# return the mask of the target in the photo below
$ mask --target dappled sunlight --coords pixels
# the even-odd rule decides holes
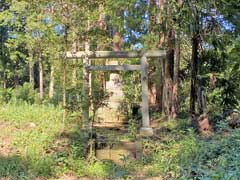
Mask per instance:
[[[41,0],[0,0],[0,180],[236,180],[240,179],[240,23],[239,2],[235,0],[177,0],[173,1],[157,0]]]

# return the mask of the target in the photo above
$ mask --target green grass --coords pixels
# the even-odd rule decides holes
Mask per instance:
[[[8,104],[0,107],[0,126],[2,129],[0,132],[0,138],[4,140],[0,145],[11,151],[8,156],[0,154],[0,177],[7,177],[14,180],[28,180],[36,178],[51,179],[57,179],[64,174],[70,174],[77,177],[123,179],[140,176],[143,177],[161,177],[167,179],[208,179],[212,180],[225,179],[239,179],[240,175],[240,130],[237,129],[227,134],[214,133],[208,137],[202,137],[198,135],[190,128],[187,120],[183,120],[161,122],[158,135],[154,138],[138,139],[142,142],[144,149],[142,159],[133,161],[129,158],[125,157],[122,165],[117,165],[109,161],[97,161],[90,163],[84,159],[84,149],[86,142],[86,136],[79,129],[79,119],[72,116],[66,120],[65,132],[61,136],[61,108],[56,107],[49,105],[30,105],[23,103],[18,104]],[[102,134],[113,140],[127,139],[127,134],[119,134],[113,131],[103,131]],[[29,126],[29,123],[35,123],[35,127]]]
[[[228,134],[215,133],[208,137],[202,137],[194,133],[193,129],[187,129],[185,132],[178,128],[170,130],[169,134],[162,132],[164,135],[164,139],[160,140],[149,140],[145,142],[147,154],[144,156],[146,164],[151,164],[146,173],[149,176],[159,176],[159,175],[168,179],[205,179],[215,180],[224,179],[240,179],[240,129],[237,129]],[[178,126],[170,124],[174,122],[163,123],[163,126],[170,129]],[[176,121],[175,124],[181,123]],[[170,126],[166,126],[167,123]]]
[[[61,109],[52,106],[40,105],[30,105],[23,103],[19,104],[8,104],[0,107],[0,121],[7,124],[5,128],[9,130],[2,133],[1,136],[5,136],[11,139],[11,143],[12,153],[9,158],[6,157],[1,159],[0,166],[5,167],[0,169],[0,176],[9,176],[13,179],[25,179],[37,176],[49,177],[53,172],[53,167],[52,169],[54,163],[53,158],[46,153],[51,144],[54,140],[59,134],[61,127]],[[31,128],[30,123],[34,123],[35,126]],[[19,168],[25,171],[20,171]],[[18,173],[19,171],[22,173]]]

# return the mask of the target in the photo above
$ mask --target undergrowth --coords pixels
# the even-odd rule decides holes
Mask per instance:
[[[46,151],[51,144],[54,140],[59,134],[61,126],[61,109],[48,105],[30,105],[26,103],[22,102],[7,104],[0,107],[0,120],[3,124],[5,122],[9,124],[6,128],[10,128],[11,133],[4,135],[11,139],[11,153],[10,157],[1,157],[0,164],[0,177],[5,176],[9,177],[13,179],[30,179],[37,176],[50,177],[53,172],[54,162],[52,157],[48,155]]]
[[[70,174],[80,178],[82,177],[120,179],[127,179],[135,178],[139,176],[145,177],[156,177],[160,179],[179,179],[183,180],[188,179],[216,180],[221,179],[239,179],[240,175],[240,130],[236,129],[227,133],[219,132],[214,133],[207,137],[203,137],[196,134],[194,130],[189,127],[187,120],[182,120],[161,122],[159,133],[153,138],[135,138],[143,144],[143,154],[141,159],[137,160],[133,160],[127,157],[123,157],[121,166],[109,161],[103,161],[97,160],[90,163],[85,160],[86,135],[79,130],[79,119],[67,118],[65,132],[61,134],[61,117],[62,109],[49,105],[30,105],[26,103],[12,103],[0,106],[0,120],[1,126],[9,129],[0,132],[0,138],[6,137],[11,140],[11,153],[7,156],[0,155],[0,177],[7,177],[10,179],[14,179],[24,180],[37,178],[50,179],[56,179],[64,174]],[[105,131],[106,136],[113,136],[112,139],[121,139],[120,134],[117,135],[110,131]],[[122,140],[126,138],[127,134],[123,134]]]

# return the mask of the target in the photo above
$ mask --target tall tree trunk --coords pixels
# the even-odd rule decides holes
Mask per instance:
[[[35,83],[34,76],[34,67],[33,56],[33,52],[31,52],[30,55],[31,57],[29,61],[29,83],[32,85],[33,89],[35,84],[33,83]]]
[[[173,72],[174,54],[174,49],[170,48],[172,47],[167,47],[169,48],[167,52],[167,58],[165,62],[165,76],[164,80],[163,97],[163,106],[165,115],[169,118],[171,118],[171,114],[172,100],[173,80]]]
[[[63,67],[62,86],[62,104],[63,108],[62,119],[62,132],[64,132],[65,128],[65,121],[67,113],[67,105],[66,92],[66,88],[67,70],[67,59],[68,41],[68,36],[70,24],[69,23],[70,12],[71,10],[68,3],[66,1],[62,0],[59,2],[61,2],[62,18],[62,22],[64,26],[64,46],[63,44],[64,49],[63,62]]]
[[[164,80],[165,74],[164,69],[165,63],[165,59],[159,59],[158,65],[159,65],[158,69],[159,78],[159,82],[157,86],[156,87],[157,94],[156,95],[156,101],[158,108],[159,112],[163,113],[163,96]],[[163,48],[165,40],[165,36],[162,29],[160,29],[159,32],[159,48]],[[161,16],[161,13],[164,13],[164,0],[160,0],[158,1],[159,9],[159,16]],[[163,25],[163,20],[164,19],[160,18],[158,24]]]
[[[35,84],[34,83],[34,70],[33,66],[34,66],[32,61],[30,61],[29,64],[29,83],[32,85],[33,89]]]
[[[65,122],[67,110],[67,106],[66,91],[66,84],[67,68],[67,56],[68,40],[68,28],[70,28],[66,25],[65,24],[65,28],[64,45],[64,51],[63,64],[63,68],[62,85],[62,100],[63,106],[62,123],[62,132],[64,131],[65,127]]]
[[[175,58],[174,69],[173,86],[172,103],[172,108],[171,112],[172,114],[172,118],[176,118],[177,116],[177,111],[178,95],[178,80],[179,76],[180,60],[180,44],[178,39],[177,42],[175,49]]]
[[[73,61],[72,76],[72,87],[76,88],[77,84],[77,58],[73,58],[72,63]],[[74,36],[74,40],[75,38],[73,45],[73,49],[74,53],[78,51],[78,42],[75,35]]]
[[[90,97],[89,99],[90,93],[92,96],[92,92],[89,92],[90,89],[91,91],[91,83],[93,82],[90,82],[91,78],[91,74],[89,72],[86,67],[92,64],[87,56],[83,58],[83,70],[82,75],[83,73],[82,82],[82,120],[83,128],[87,130],[89,133],[89,130],[91,130],[90,126],[89,115],[90,101]],[[85,38],[84,45],[85,51],[87,54],[90,50],[90,44],[88,34],[87,34]],[[87,33],[90,29],[90,22],[89,20],[87,22],[86,29]]]
[[[43,67],[42,58],[42,54],[41,50],[39,50],[38,57],[39,72],[39,94],[40,92],[39,96],[40,94],[40,99],[42,100],[44,95],[44,91],[43,87],[44,89],[43,84]]]
[[[150,0],[149,3],[149,7],[148,11],[149,15],[149,28],[148,32],[150,37],[149,43],[149,47],[151,47],[153,42],[153,37],[152,37],[154,34],[154,28],[156,25],[155,18],[156,20],[156,15],[154,9],[156,8],[156,4],[155,0]]]
[[[19,75],[18,77],[17,73],[14,73],[17,75],[14,75],[14,87],[17,87],[19,84]]]
[[[198,65],[198,36],[196,33],[192,39],[192,50],[191,67],[191,82],[190,99],[190,112],[193,116],[196,112],[195,105],[196,104],[197,94],[197,83]]]
[[[156,46],[154,40],[154,34],[155,34],[154,30],[156,26],[156,15],[157,15],[155,11],[156,7],[156,1],[154,0],[150,0],[149,3],[149,7],[148,11],[149,15],[149,28],[148,33],[150,37],[149,40],[149,48],[156,48]],[[148,70],[148,77],[149,98],[149,102],[150,104],[155,106],[157,102],[156,97],[157,99],[157,88],[156,81],[154,81],[153,76],[154,73],[156,73],[155,70],[156,72],[155,68],[153,69],[152,67],[156,66],[151,64]]]
[[[6,73],[4,69],[3,76],[3,88],[6,89],[7,88],[7,84]]]
[[[87,71],[86,66],[88,66],[90,62],[88,58],[89,57],[84,57],[83,62],[83,72],[82,89],[82,94],[83,98],[82,107],[82,112],[83,128],[89,130],[90,126],[89,117],[89,109],[90,105],[89,92],[90,84],[92,83],[89,83],[90,78],[90,74],[88,70]],[[87,38],[84,43],[85,45],[85,52],[89,52],[90,50],[89,40]]]
[[[167,22],[166,26],[168,31],[167,34],[167,55],[165,63],[165,75],[163,93],[163,106],[165,115],[169,118],[172,118],[172,106],[173,88],[173,83],[174,65],[174,50],[175,46],[174,42],[175,38],[175,32],[171,23],[172,22]],[[172,18],[171,8],[169,2],[167,2],[167,16],[169,19]]]
[[[105,37],[107,28],[106,23],[106,16],[104,4],[105,3],[101,2],[99,4],[98,10],[99,8],[99,10],[98,27],[101,32],[100,33],[102,37],[100,37],[100,39],[97,43],[97,51],[103,51],[106,45],[104,40],[103,40]],[[99,88],[101,88],[103,91],[105,88],[105,83],[106,85],[105,79],[104,72],[92,72],[93,78],[95,77],[93,76],[97,76],[98,80],[99,80],[98,82]],[[93,85],[94,83],[94,79],[93,79],[92,80]],[[93,62],[94,64],[96,63],[94,62]],[[98,88],[98,87],[94,87],[97,88]],[[120,44],[119,45],[120,47]]]
[[[162,68],[163,66],[163,62],[161,59],[158,63],[159,65],[157,70],[158,72],[158,78],[159,76],[158,80],[159,80],[156,85],[156,103],[158,111],[161,112],[163,111],[162,104],[163,106],[163,79],[164,81],[163,76]]]
[[[192,43],[192,50],[191,65],[191,82],[190,99],[190,112],[192,116],[193,117],[196,113],[196,106],[195,108],[197,97],[197,84],[198,66],[198,59],[199,53],[198,55],[199,41],[199,16],[197,15],[195,15],[195,30],[193,34]]]
[[[175,47],[175,58],[174,69],[173,82],[173,86],[172,103],[172,108],[171,112],[172,114],[172,118],[176,118],[177,117],[178,105],[178,80],[179,76],[180,62],[180,52],[181,54],[180,45],[180,34],[178,30],[177,35]],[[178,0],[178,13],[180,13],[180,10],[182,6],[183,2],[182,0]],[[179,21],[181,19],[178,19],[178,27],[180,28],[181,25]],[[181,17],[180,15],[179,17]]]
[[[77,59],[74,58],[72,61],[73,63],[72,78],[72,87],[76,88],[77,84]]]
[[[49,91],[49,99],[52,99],[54,95],[54,74],[55,70],[54,63],[51,64],[50,72],[50,76]]]

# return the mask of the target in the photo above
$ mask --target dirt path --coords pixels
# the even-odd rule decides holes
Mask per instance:
[[[8,122],[0,121],[0,156],[3,157],[8,157],[11,153],[13,150],[12,145],[11,147],[12,140],[10,136],[8,135],[13,134],[16,130],[16,128],[9,123]]]

